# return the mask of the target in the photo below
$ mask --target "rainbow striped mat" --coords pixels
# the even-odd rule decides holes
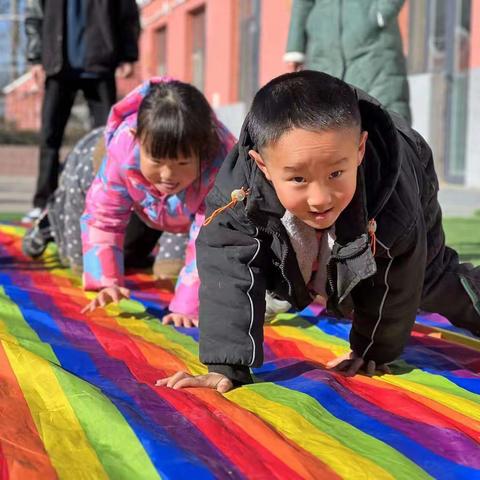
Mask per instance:
[[[266,364],[255,372],[258,383],[221,395],[206,389],[173,390],[153,387],[155,380],[183,368],[195,374],[206,371],[197,358],[198,331],[162,326],[158,320],[170,295],[169,288],[155,285],[148,275],[138,274],[130,278],[131,286],[142,290],[135,299],[84,317],[78,312],[88,298],[70,272],[59,267],[51,253],[39,262],[27,261],[20,253],[21,228],[4,224],[0,226],[0,474],[1,479],[194,479],[406,479],[480,479],[480,349],[478,341],[454,333],[434,331],[429,326],[417,327],[402,358],[394,364],[393,374],[375,378],[360,376],[347,378],[322,368],[327,360],[346,351],[349,325],[307,310],[302,316],[283,315],[265,329]]]

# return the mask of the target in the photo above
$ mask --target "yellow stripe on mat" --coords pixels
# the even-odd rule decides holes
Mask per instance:
[[[32,416],[50,459],[60,478],[76,480],[81,478],[104,479],[108,477],[89,441],[60,385],[54,372],[54,368],[62,368],[53,365],[18,345],[12,336],[8,342],[3,342],[3,347],[30,409]],[[34,372],[31,365],[35,365]]]
[[[227,398],[255,414],[273,426],[275,430],[281,433],[298,445],[318,458],[343,478],[364,478],[367,471],[370,478],[378,480],[383,479],[391,480],[395,478],[376,464],[365,458],[358,455],[334,438],[319,430],[295,410],[269,400],[258,394],[251,388],[243,388],[233,390],[227,394]]]

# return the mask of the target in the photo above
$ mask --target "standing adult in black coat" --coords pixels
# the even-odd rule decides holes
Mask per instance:
[[[59,152],[64,132],[77,92],[82,91],[88,104],[94,128],[105,124],[110,108],[116,100],[115,75],[128,78],[133,72],[133,64],[138,58],[139,14],[135,0],[27,0],[25,24],[27,39],[27,59],[32,65],[31,72],[37,85],[45,84],[42,112],[41,134],[39,158],[39,171],[33,202],[34,209],[23,219],[27,222],[33,220],[39,216],[49,197],[57,188],[59,168]]]

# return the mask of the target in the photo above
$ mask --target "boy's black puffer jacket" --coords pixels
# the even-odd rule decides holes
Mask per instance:
[[[373,99],[357,89],[363,129],[369,133],[364,161],[359,170],[356,193],[350,205],[342,212],[335,225],[336,240],[328,270],[329,307],[343,315],[354,309],[354,320],[350,338],[352,348],[357,354],[380,363],[392,361],[401,353],[410,333],[421,298],[426,268],[443,245],[440,208],[436,199],[438,187],[430,149],[423,139],[398,116],[388,113]],[[197,241],[197,258],[200,277],[200,358],[212,371],[224,374],[239,384],[250,381],[249,368],[261,365],[263,361],[263,330],[266,289],[289,302],[298,310],[307,306],[311,301],[288,236],[280,220],[284,212],[273,188],[248,155],[249,149],[254,148],[245,123],[239,142],[227,158],[218,174],[215,185],[207,198],[207,214],[231,201],[231,191],[243,187],[251,190],[247,199],[217,216],[208,226],[202,228]],[[377,222],[377,245],[375,259],[370,250],[367,225],[371,218]]]

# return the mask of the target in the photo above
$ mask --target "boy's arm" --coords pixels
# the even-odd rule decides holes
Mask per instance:
[[[124,267],[123,248],[125,232],[131,213],[132,201],[125,184],[119,161],[116,157],[115,149],[110,149],[87,194],[84,213],[81,218],[83,261],[83,276],[84,288],[88,290],[97,290],[115,285],[123,285],[124,279]]]
[[[261,366],[263,359],[263,328],[265,309],[266,280],[263,265],[262,245],[256,227],[237,222],[228,210],[217,216],[208,226],[202,228],[196,243],[198,254],[197,259],[200,278],[200,360],[208,366],[210,372],[221,373],[238,385],[252,382],[249,367]],[[208,214],[226,202],[213,202],[213,191],[207,198]],[[241,209],[244,205],[237,205],[234,209]]]
[[[350,338],[352,350],[366,361],[373,360],[378,365],[390,362],[397,358],[402,352],[409,338],[421,299],[426,263],[426,239],[423,219],[419,218],[416,225],[409,234],[407,239],[400,239],[401,247],[386,249],[385,256],[376,256],[377,271],[374,276],[363,281],[352,291],[355,313]]]
[[[198,274],[195,242],[198,236],[200,229],[203,224],[205,217],[204,213],[196,213],[195,219],[190,228],[189,239],[186,250],[185,259],[185,264],[180,273],[178,279],[175,289],[175,293],[170,303],[169,308],[171,312],[182,314],[194,318],[198,318],[199,302],[199,286],[200,282]]]
[[[284,61],[287,62],[304,63],[304,56],[306,49],[306,37],[305,28],[307,19],[314,4],[314,0],[294,0],[292,5],[290,23],[286,50],[286,54],[284,56]]]
[[[41,63],[42,37],[42,31],[43,15],[42,2],[38,0],[27,0],[25,7],[25,31],[27,39],[26,55],[28,61],[32,64],[37,64]]]

